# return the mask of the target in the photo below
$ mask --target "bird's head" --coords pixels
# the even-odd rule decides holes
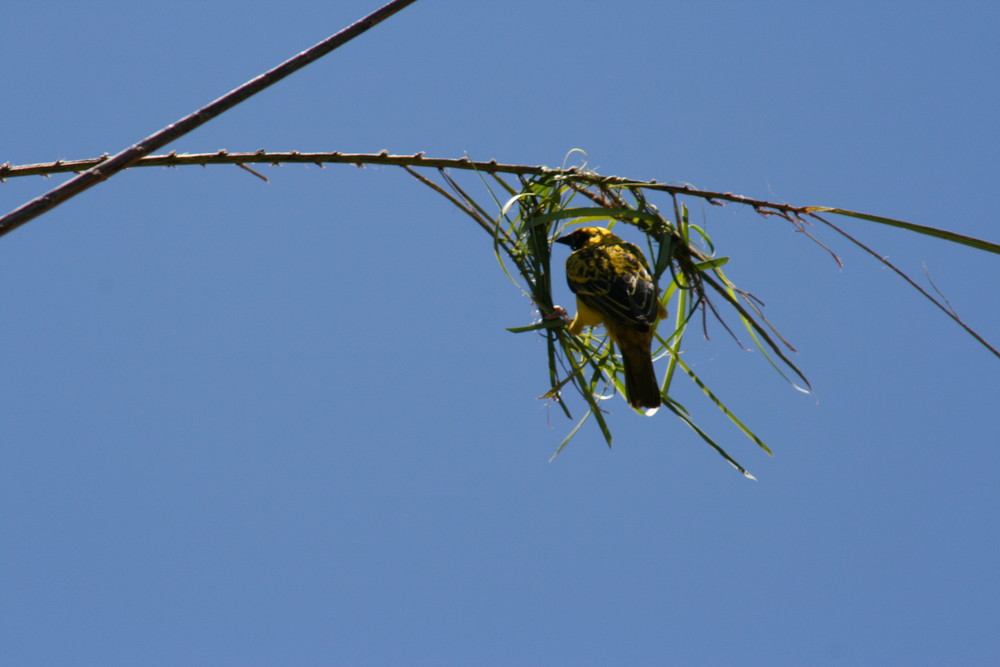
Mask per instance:
[[[602,245],[622,243],[622,240],[607,229],[602,227],[582,227],[571,233],[555,239],[555,242],[566,244],[574,250]]]

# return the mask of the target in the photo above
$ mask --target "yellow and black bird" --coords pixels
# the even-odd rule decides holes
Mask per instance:
[[[573,250],[566,262],[567,282],[577,298],[577,313],[569,327],[570,333],[579,334],[584,327],[603,324],[622,355],[627,401],[635,409],[657,409],[662,403],[651,355],[651,345],[657,321],[668,314],[659,300],[659,291],[643,253],[636,245],[626,242],[605,228],[597,227],[584,227],[554,240],[569,246]]]

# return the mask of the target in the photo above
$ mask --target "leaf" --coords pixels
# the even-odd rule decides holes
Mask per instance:
[[[901,228],[921,234],[938,238],[993,253],[1000,254],[1000,244],[994,243],[942,229],[932,227],[885,217],[862,213],[839,208],[811,206],[802,208],[806,213],[821,212],[828,212]]]

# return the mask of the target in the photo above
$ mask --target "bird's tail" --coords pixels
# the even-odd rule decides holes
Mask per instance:
[[[661,395],[650,352],[650,340],[621,342],[619,346],[623,361],[627,399],[631,406],[638,409],[655,409],[661,406]]]

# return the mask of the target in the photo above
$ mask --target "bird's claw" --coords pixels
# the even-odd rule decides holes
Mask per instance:
[[[555,305],[550,313],[542,317],[542,321],[551,321],[561,319],[568,325],[571,321],[568,312],[562,306]]]

